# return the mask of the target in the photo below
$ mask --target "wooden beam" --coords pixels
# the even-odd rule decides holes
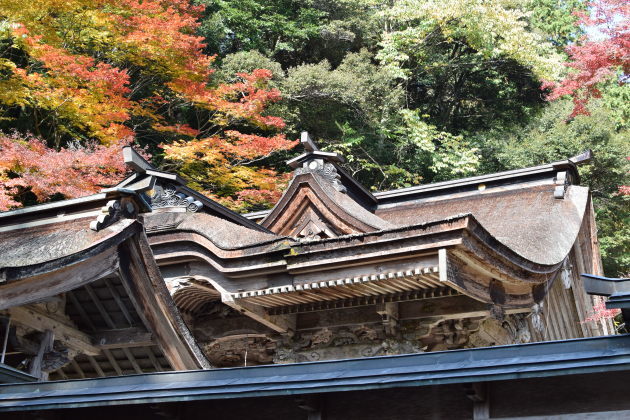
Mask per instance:
[[[148,329],[152,332],[156,342],[174,370],[190,370],[210,367],[209,363],[186,327],[177,310],[158,268],[146,238],[143,233],[128,240],[120,246],[120,273],[123,281],[123,285],[136,310]]]
[[[77,310],[79,314],[83,320],[93,332],[96,328],[90,317],[85,310],[76,297],[72,291],[68,291],[66,295],[69,297],[73,305]]]
[[[236,310],[270,328],[280,333],[292,335],[295,331],[296,318],[295,314],[281,315],[270,315],[264,307],[239,300],[237,303],[229,293],[222,293],[222,302]]]
[[[440,248],[438,251],[438,266],[439,278],[442,283],[448,281],[448,265],[447,252],[446,248]]]
[[[28,307],[15,307],[8,310],[11,315],[12,321],[36,330],[41,331],[50,330],[54,333],[55,339],[60,341],[70,348],[87,355],[95,356],[101,353],[100,349],[92,344],[90,336],[75,328],[75,327],[52,318],[36,309]]]
[[[382,304],[389,302],[396,302],[413,301],[458,295],[461,293],[447,286],[431,289],[421,289],[409,291],[401,293],[370,296],[361,296],[349,299],[344,299],[321,301],[315,301],[307,303],[295,305],[270,307],[268,311],[270,315],[277,315],[293,313],[299,313],[321,311],[325,311],[335,309],[349,308]],[[259,299],[254,298],[244,298],[253,303]],[[240,298],[237,302],[241,302]]]
[[[143,371],[138,364],[135,358],[131,352],[128,348],[123,348],[122,350],[129,361],[131,362],[132,366],[136,373],[141,374],[143,373]]]
[[[79,376],[80,378],[84,379],[86,378],[85,374],[78,364],[74,358],[72,361],[71,359],[71,364],[73,367],[75,371]]]
[[[113,284],[105,277],[104,282],[117,304],[121,310],[130,327],[134,324],[133,318],[127,307],[122,300],[120,295]]]
[[[398,309],[399,303],[395,302],[386,302],[388,303],[376,304],[376,312],[382,317],[383,325],[387,337],[391,337],[396,336],[398,329],[399,315],[399,311]]]
[[[38,378],[41,380],[47,380],[48,374],[42,371],[42,362],[44,354],[52,349],[54,338],[53,332],[48,329],[43,333],[40,343],[37,355],[31,360],[31,364],[29,374]]]
[[[453,319],[482,317],[490,315],[490,305],[486,303],[478,301],[464,295],[433,299],[425,301],[420,304],[415,304],[411,302],[401,302],[399,305],[399,315],[401,320],[418,319],[430,319],[434,318],[447,319]],[[530,312],[530,308],[517,308],[513,309],[506,309],[506,314],[510,314]]]
[[[62,268],[53,272],[49,272],[18,280],[9,282],[0,286],[0,310],[35,302],[46,298],[64,293],[94,281],[115,271],[118,265],[118,259],[117,250],[115,246],[93,257]]]
[[[119,348],[142,347],[157,345],[151,333],[143,329],[137,328],[125,328],[127,329],[104,330],[96,332],[92,335],[94,344],[101,349],[114,349]]]
[[[148,356],[156,371],[157,372],[161,372],[164,370],[155,356],[151,347],[146,347],[146,352]]]
[[[90,363],[99,377],[104,377],[106,376],[96,360],[95,359],[95,358],[91,356],[87,356],[88,359]]]
[[[63,368],[60,368],[55,371],[63,380],[67,380],[68,378],[64,371],[63,372]]]

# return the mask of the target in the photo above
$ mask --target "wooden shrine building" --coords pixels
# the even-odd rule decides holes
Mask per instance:
[[[215,370],[228,387],[230,373],[216,368],[243,367],[254,375],[276,372],[256,365],[288,365],[277,372],[289,372],[330,361],[356,359],[356,369],[365,369],[377,356],[408,355],[425,358],[409,364],[438,367],[444,350],[458,350],[500,359],[520,351],[489,347],[555,341],[614,335],[610,321],[585,321],[595,302],[586,292],[581,274],[602,275],[593,209],[588,188],[579,185],[578,167],[588,156],[522,169],[372,194],[341,168],[342,156],[321,151],[303,134],[304,153],[288,162],[295,172],[290,185],[276,206],[268,211],[239,215],[192,190],[177,175],[159,171],[128,147],[122,155],[134,173],[118,185],[94,195],[0,213],[0,329],[4,345],[0,381],[49,380],[46,396],[72,388],[72,380],[158,373],[154,378],[166,378],[167,371]],[[15,394],[16,385],[0,386],[0,409],[19,410],[27,388]],[[113,377],[111,386],[132,382]],[[530,349],[553,349],[540,343]],[[111,395],[96,405],[107,405]],[[305,412],[314,413],[304,401]]]

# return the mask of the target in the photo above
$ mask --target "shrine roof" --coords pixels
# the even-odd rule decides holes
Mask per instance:
[[[405,236],[403,228],[432,223],[449,222],[454,216],[469,214],[485,230],[484,237],[499,242],[512,253],[536,264],[557,265],[566,257],[580,229],[589,197],[587,188],[573,185],[578,179],[575,159],[527,168],[371,194],[364,189],[334,162],[320,153],[312,152],[301,157],[302,167],[297,168],[292,182],[280,201],[273,210],[241,216],[192,191],[173,175],[157,171],[130,149],[125,149],[127,162],[136,172],[117,187],[89,197],[0,213],[0,232],[4,233],[0,246],[0,267],[34,264],[80,252],[118,232],[129,220],[140,219],[148,235],[178,231],[202,235],[218,248],[227,252],[240,251],[229,256],[260,254],[284,249],[289,251],[298,241],[320,249],[337,246],[330,238],[348,238],[347,244],[360,245],[359,235],[371,232]],[[91,228],[89,217],[98,217],[105,203],[112,203],[111,199],[133,203],[134,210],[128,216],[128,220],[105,224],[97,229]],[[315,236],[299,236],[315,230]],[[263,218],[262,225],[252,222]],[[171,198],[175,200],[173,205],[165,201]]]
[[[82,218],[3,232],[0,244],[0,274],[4,268],[30,266],[79,254],[119,236],[135,221],[131,219],[123,219],[112,225],[98,231],[90,230],[90,223],[93,217]]]
[[[563,199],[554,198],[555,185],[551,184],[514,187],[510,189],[492,189],[436,198],[412,201],[376,209],[376,215],[400,226],[410,225],[441,219],[464,212],[471,213],[483,227],[499,241],[528,260],[542,264],[555,264],[564,259],[574,243],[581,226],[588,199],[588,188],[574,185],[569,186]]]
[[[213,244],[222,249],[231,250],[274,243],[285,239],[284,237],[238,225],[228,220],[205,213],[169,212],[156,212],[142,215],[146,232],[151,233],[168,230],[188,231],[200,234],[210,240]]]

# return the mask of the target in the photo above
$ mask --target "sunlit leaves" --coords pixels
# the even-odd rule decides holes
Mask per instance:
[[[4,128],[19,128],[24,133],[35,132],[45,143],[28,142],[30,150],[39,150],[40,154],[69,153],[68,145],[100,143],[105,147],[134,141],[150,146],[155,153],[159,143],[165,144],[167,164],[182,170],[182,175],[194,178],[207,177],[197,185],[202,189],[238,201],[238,193],[245,189],[276,191],[275,173],[266,173],[263,178],[252,175],[257,169],[252,163],[276,151],[291,148],[293,144],[277,132],[285,126],[282,119],[266,113],[266,106],[280,98],[280,91],[268,87],[271,71],[260,69],[240,74],[233,83],[218,83],[213,80],[212,57],[204,53],[204,39],[196,34],[203,7],[186,0],[84,0],[20,2],[0,0],[0,122]],[[39,189],[31,172],[45,178],[39,183],[52,182],[47,171],[11,172],[15,180],[5,184],[15,194],[18,183],[25,190],[29,181],[32,192],[41,200],[53,189]],[[189,159],[206,164],[202,170],[179,159]],[[93,192],[97,182],[87,182],[84,193]],[[58,193],[68,196],[76,195],[77,190],[67,189]],[[192,155],[175,151],[182,148],[196,149]],[[4,146],[9,151],[9,143],[20,139],[7,137]],[[206,159],[198,160],[197,154],[205,155]],[[279,184],[285,181],[281,177],[276,177]],[[44,144],[54,149],[43,150]]]
[[[619,83],[627,90],[630,71],[630,3],[626,0],[597,0],[590,3],[591,10],[589,14],[583,12],[579,14],[579,24],[590,27],[593,32],[598,31],[599,35],[592,39],[584,38],[580,43],[566,47],[571,60],[567,64],[570,70],[569,75],[558,84],[551,82],[546,85],[553,89],[548,99],[553,100],[563,96],[571,96],[574,103],[574,108],[571,115],[588,114],[587,105],[590,99],[601,97],[601,88],[603,83],[617,77]]]
[[[383,15],[391,21],[394,30],[386,34],[381,44],[383,48],[378,57],[386,64],[399,69],[404,74],[405,63],[409,57],[422,51],[422,44],[428,41],[434,34],[439,33],[449,42],[463,41],[486,59],[508,58],[512,59],[528,68],[540,79],[555,79],[559,72],[561,59],[550,45],[540,35],[528,30],[526,14],[518,9],[504,7],[500,0],[403,0],[395,3],[393,7],[384,11]]]
[[[32,194],[38,202],[42,202],[57,194],[72,198],[98,192],[101,188],[120,182],[128,170],[121,158],[121,147],[127,144],[127,141],[118,141],[106,146],[92,143],[84,146],[77,144],[70,145],[57,151],[48,147],[41,139],[30,137],[21,137],[16,134],[8,135],[0,133],[0,204],[0,210],[6,210],[21,205],[26,194]]]

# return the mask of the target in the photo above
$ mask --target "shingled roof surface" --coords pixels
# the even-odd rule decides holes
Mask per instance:
[[[9,267],[20,267],[43,263],[79,253],[119,234],[123,230],[135,221],[131,219],[123,219],[112,225],[99,231],[92,231],[89,226],[94,217],[78,219],[15,230],[7,232],[2,232],[2,239],[0,243],[0,268]]]
[[[443,219],[462,213],[471,213],[484,228],[498,240],[526,259],[541,264],[557,264],[565,258],[573,245],[580,229],[588,198],[588,187],[569,186],[563,199],[554,199],[554,185],[547,184],[494,192],[489,190],[470,193],[454,198],[434,198],[398,204],[394,206],[377,210],[376,214],[382,218],[400,226],[410,225]]]
[[[161,231],[175,229],[182,231],[189,231],[201,234],[218,247],[226,250],[242,248],[250,246],[262,245],[268,243],[283,240],[284,237],[273,234],[254,230],[247,227],[238,225],[230,221],[205,213],[173,212],[157,212],[143,215],[144,225],[147,232]]]
[[[330,183],[325,181],[319,174],[313,174],[314,177],[318,182],[322,189],[330,198],[332,200],[346,212],[362,222],[377,229],[382,230],[393,228],[397,224],[393,224],[375,215],[366,209],[346,194],[336,190]]]

